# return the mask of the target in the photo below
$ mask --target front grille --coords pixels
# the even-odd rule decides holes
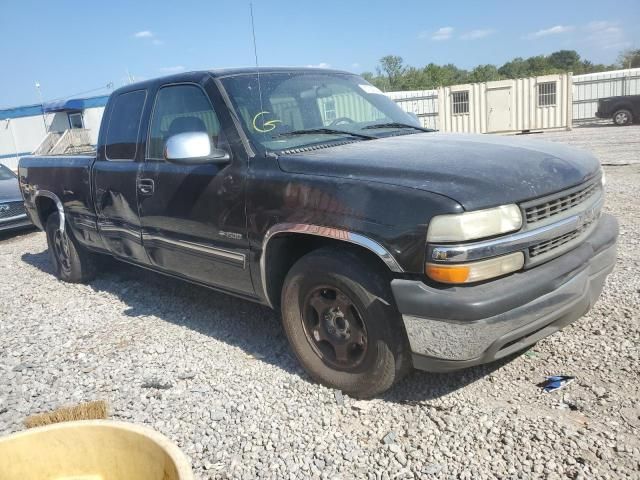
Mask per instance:
[[[596,193],[599,188],[599,182],[595,182],[569,194],[564,195],[560,192],[559,196],[528,207],[525,210],[526,220],[527,224],[535,223],[559,214],[572,208],[584,202]]]
[[[561,246],[577,238],[591,226],[593,222],[590,222],[573,231],[546,241],[541,242],[533,246],[529,247],[529,256],[532,258],[544,254]]]
[[[4,202],[0,201],[0,220],[13,217],[27,213],[25,211],[23,202],[21,201]]]

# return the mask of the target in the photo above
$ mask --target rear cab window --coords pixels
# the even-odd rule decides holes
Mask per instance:
[[[141,120],[144,106],[147,94],[146,90],[138,90],[136,91],[128,92],[118,95],[114,100],[114,104],[111,111],[106,139],[106,159],[113,161],[134,161],[136,158]]]

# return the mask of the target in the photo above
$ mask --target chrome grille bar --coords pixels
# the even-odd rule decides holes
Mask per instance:
[[[589,223],[584,225],[584,226],[566,234],[539,243],[529,248],[529,257],[535,257],[547,253],[565,244],[578,237],[583,233],[591,226],[593,222]]]
[[[545,198],[532,205],[530,201],[524,208],[525,218],[527,224],[535,223],[549,218],[576,207],[585,202],[597,192],[601,189],[599,181],[593,182],[586,186],[581,186],[577,191],[563,192],[554,196]]]

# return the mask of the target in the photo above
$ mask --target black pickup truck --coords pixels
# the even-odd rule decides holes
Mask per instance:
[[[640,121],[640,95],[628,95],[624,96],[617,96],[598,99],[598,109],[595,114],[597,118],[605,119],[609,118],[613,119],[614,124],[619,126],[630,125],[635,122]]]
[[[604,176],[597,159],[587,152],[524,138],[441,134],[422,128],[416,120],[361,77],[338,70],[263,68],[192,72],[130,85],[114,91],[105,109],[95,157],[24,157],[19,163],[19,177],[26,208],[34,223],[46,231],[51,259],[59,279],[72,282],[88,281],[95,273],[95,256],[102,254],[280,309],[285,332],[298,359],[314,379],[355,396],[369,397],[387,389],[413,367],[433,371],[449,371],[496,360],[522,350],[580,317],[595,303],[615,262],[618,227],[615,217],[602,213]]]

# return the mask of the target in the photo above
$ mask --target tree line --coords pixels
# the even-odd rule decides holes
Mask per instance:
[[[381,58],[375,72],[365,72],[361,75],[368,81],[384,91],[434,89],[441,86],[537,76],[549,74],[571,72],[578,74],[593,73],[622,68],[631,68],[640,67],[640,49],[622,51],[616,64],[596,64],[586,59],[582,59],[575,50],[560,50],[547,55],[539,55],[526,58],[517,57],[499,67],[491,64],[479,65],[470,70],[459,68],[453,64],[439,65],[431,63],[421,68],[405,65],[402,56],[388,55]]]

